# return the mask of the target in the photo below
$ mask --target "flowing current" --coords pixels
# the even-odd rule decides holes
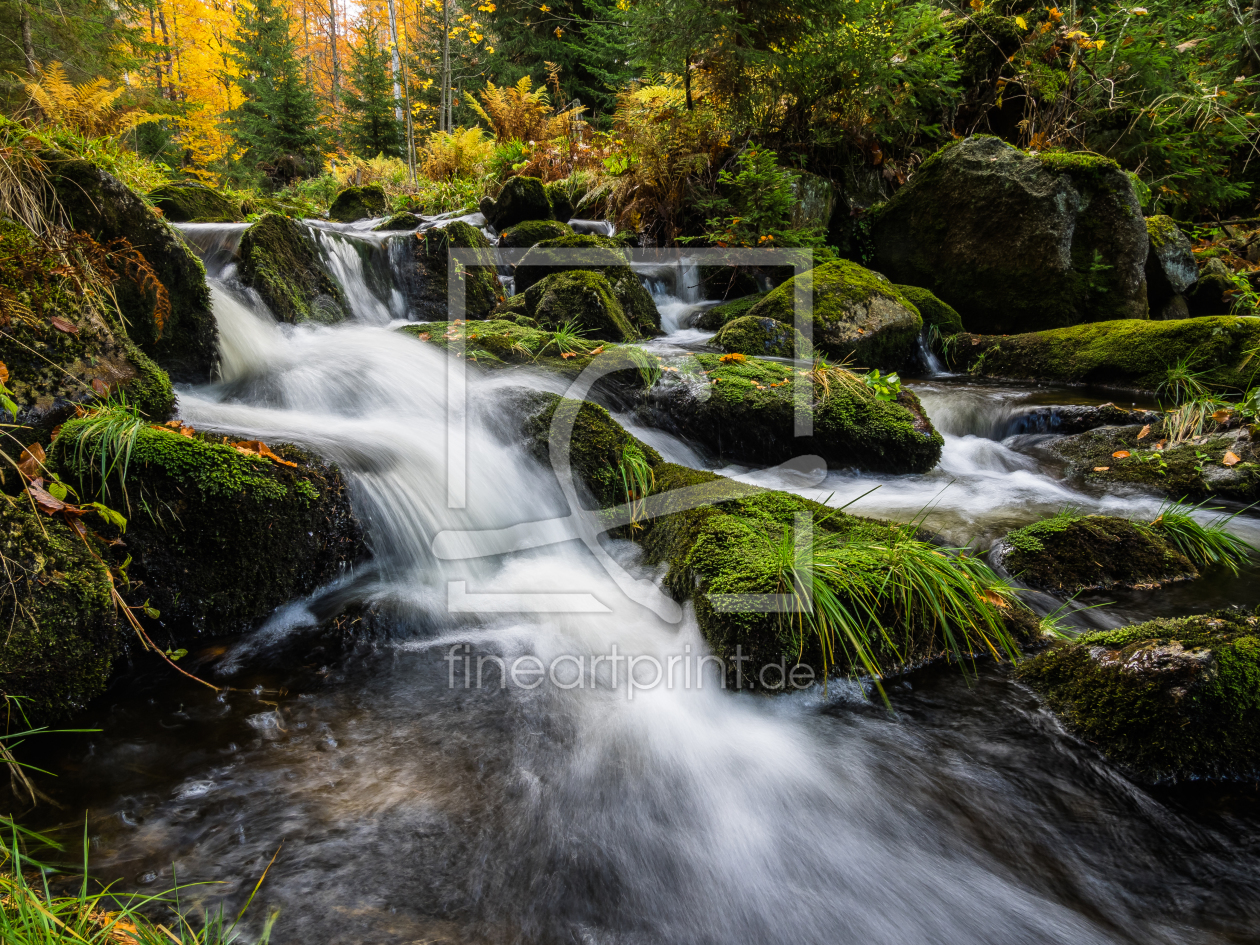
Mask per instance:
[[[394,292],[368,264],[339,269],[356,317],[339,327],[284,327],[231,279],[231,230],[191,234],[211,266],[221,339],[221,381],[180,393],[180,417],[198,428],[304,445],[341,465],[374,557],[335,586],[283,608],[257,632],[189,657],[241,690],[219,698],[155,672],[110,695],[103,732],[75,737],[57,762],[59,798],[87,816],[94,868],[134,889],[164,889],[179,881],[184,906],[239,909],[275,854],[247,923],[256,932],[269,910],[280,910],[272,942],[875,943],[1256,942],[1260,891],[1254,854],[1260,835],[1250,788],[1157,795],[1132,784],[1071,735],[1001,667],[985,666],[969,681],[956,668],[930,667],[892,685],[893,716],[867,701],[858,686],[834,683],[772,698],[722,691],[715,676],[630,691],[623,672],[615,688],[608,663],[577,686],[576,662],[606,653],[696,660],[706,650],[689,607],[675,624],[630,601],[577,540],[494,557],[448,561],[432,554],[435,537],[544,521],[568,513],[554,475],[512,440],[497,377],[468,372],[464,508],[448,503],[447,356],[390,328]],[[1148,496],[1090,495],[1065,482],[1044,447],[1052,434],[1022,432],[1021,418],[1038,402],[1080,402],[1079,395],[982,386],[936,377],[915,385],[947,441],[940,467],[925,476],[871,476],[837,471],[807,490],[782,473],[728,466],[723,472],[841,505],[879,485],[850,512],[907,520],[921,513],[954,543],[981,543],[1066,505],[1132,514],[1159,506]],[[1130,597],[1088,618],[1104,624],[1257,596],[1255,570],[1170,597]],[[564,667],[537,687],[476,683],[476,656]],[[702,343],[689,318],[698,302],[645,273],[672,332],[656,346]],[[712,466],[691,446],[657,431],[633,429],[672,460]],[[586,595],[582,606],[521,614],[511,595]],[[609,542],[607,552],[637,578],[659,580],[630,543]],[[346,648],[326,621],[346,604],[355,642]],[[382,259],[377,241],[359,258]],[[521,374],[512,383],[548,385]]]

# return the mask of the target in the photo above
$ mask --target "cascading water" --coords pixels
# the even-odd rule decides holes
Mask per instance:
[[[337,327],[278,326],[247,297],[215,289],[222,348],[222,382],[180,394],[181,416],[199,428],[300,443],[337,462],[347,475],[374,554],[351,594],[379,611],[389,632],[341,657],[325,652],[308,603],[297,602],[232,650],[233,685],[287,689],[279,705],[237,693],[221,698],[163,680],[120,700],[107,733],[81,736],[83,747],[65,768],[93,807],[89,825],[98,870],[146,885],[226,878],[226,887],[194,887],[181,894],[189,906],[227,900],[235,911],[283,840],[258,899],[282,913],[271,940],[286,942],[896,943],[1223,942],[1248,938],[1260,918],[1256,879],[1240,852],[1260,840],[1255,820],[1233,820],[1227,837],[1122,780],[1060,729],[1033,698],[992,667],[967,684],[953,668],[920,672],[894,687],[895,717],[869,705],[855,686],[838,683],[772,699],[720,691],[716,679],[635,691],[606,664],[577,688],[572,664],[539,687],[475,685],[475,655],[552,660],[607,654],[694,658],[706,651],[689,610],[675,626],[626,599],[577,541],[492,558],[452,561],[432,555],[434,536],[541,521],[567,511],[553,475],[502,434],[495,380],[469,373],[466,509],[447,507],[446,357],[365,317]],[[1071,490],[1010,440],[998,442],[978,400],[1005,410],[1016,392],[934,383],[917,388],[947,437],[941,469],[922,477],[878,477],[839,472],[809,493],[840,504],[881,483],[854,511],[908,519],[939,493],[931,525],[971,538],[1069,502],[1103,508],[1110,500]],[[591,594],[603,612],[529,614],[496,607],[494,594]],[[699,461],[691,448],[658,432],[652,442],[685,463]],[[630,543],[608,543],[621,565],[649,579]],[[481,610],[452,608],[451,582],[462,582]],[[374,295],[365,281],[345,282],[348,294]]]

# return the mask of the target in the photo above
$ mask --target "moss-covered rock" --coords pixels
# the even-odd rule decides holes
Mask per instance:
[[[1130,319],[1110,322],[1098,322],[1053,330],[1006,336],[961,334],[951,337],[944,348],[950,366],[980,376],[1057,381],[1152,391],[1157,390],[1166,378],[1169,367],[1183,358],[1189,358],[1193,368],[1204,371],[1203,382],[1218,389],[1246,390],[1251,377],[1246,353],[1260,345],[1260,319],[1252,317],[1218,317],[1160,321]]]
[[[600,272],[580,271],[566,271],[552,274],[531,286],[524,294],[528,313],[543,329],[554,330],[570,322],[582,328],[588,337],[612,341],[628,341],[640,337],[634,325],[629,321],[606,278]]]
[[[1177,444],[1167,446],[1168,434],[1166,420],[1150,425],[1108,426],[1061,439],[1053,444],[1054,450],[1068,459],[1075,474],[1093,483],[1137,485],[1178,498],[1187,496],[1195,498],[1218,497],[1250,502],[1260,499],[1260,443],[1248,427],[1225,428],[1209,422],[1205,435]],[[1229,452],[1239,459],[1226,465]]]
[[[427,319],[444,318],[448,316],[449,261],[451,248],[486,250],[487,263],[491,262],[488,241],[480,230],[463,221],[455,221],[436,227],[417,232],[412,255],[415,265],[415,278],[410,281],[410,306],[417,317]],[[481,265],[466,265],[459,271],[457,279],[462,286],[466,318],[486,319],[504,298],[504,292],[494,265]]]
[[[907,300],[914,305],[921,316],[924,327],[935,326],[940,335],[944,337],[963,331],[964,327],[961,317],[955,309],[943,302],[928,290],[917,286],[898,285],[896,287]]]
[[[7,585],[0,606],[5,632],[0,641],[0,693],[21,698],[21,707],[33,724],[45,724],[69,716],[104,691],[114,661],[120,653],[125,638],[111,599],[109,574],[94,552],[59,519],[39,519],[25,502],[0,502],[0,549],[4,554]]]
[[[706,330],[716,331],[729,322],[748,315],[753,307],[764,297],[766,293],[757,293],[728,301],[704,310],[696,321],[697,327]]]
[[[829,383],[829,391],[811,380],[813,436],[794,437],[796,413],[793,384],[798,375],[792,364],[733,355],[699,355],[682,359],[668,359],[660,378],[647,393],[639,413],[644,421],[704,444],[725,460],[775,465],[802,454],[817,454],[830,464],[904,473],[929,471],[938,463],[944,439],[932,426],[914,393],[904,388],[894,402],[878,400],[865,386]]]
[[[545,190],[552,210],[552,214],[555,220],[565,222],[575,216],[575,200],[580,201],[585,195],[585,191],[579,192],[572,188],[570,180],[556,180],[545,185]]]
[[[1146,219],[1150,247],[1145,268],[1151,318],[1167,318],[1184,317],[1188,313],[1182,296],[1193,287],[1199,276],[1190,241],[1169,216],[1157,215]]]
[[[175,400],[169,377],[131,341],[104,296],[86,295],[82,289],[83,272],[74,271],[54,247],[37,239],[20,224],[0,219],[0,299],[7,314],[7,324],[0,336],[0,360],[8,371],[6,383],[19,410],[16,420],[22,426],[11,433],[24,443],[47,440],[51,430],[74,413],[77,405],[91,402],[108,392],[121,392],[153,420],[164,420],[170,413]],[[1,419],[11,422],[14,418],[5,413]]]
[[[1056,328],[1091,321],[1148,317],[1145,271],[1149,237],[1131,181],[1113,161],[1090,155],[1046,154],[1030,156],[994,137],[972,137],[942,149],[922,164],[913,177],[875,216],[872,225],[876,267],[899,283],[923,286],[965,315],[966,326],[973,331],[998,333]]]
[[[329,208],[328,218],[334,222],[351,223],[364,219],[383,215],[387,208],[387,197],[381,184],[367,184],[359,186],[351,186],[344,189],[337,194]]]
[[[106,502],[127,512],[129,521],[119,553],[133,557],[128,573],[140,603],[147,598],[162,614],[161,632],[178,640],[190,633],[218,634],[242,631],[269,615],[274,608],[331,580],[363,553],[361,528],[353,515],[345,483],[337,467],[287,444],[272,446],[274,453],[294,466],[239,450],[223,437],[184,436],[176,429],[143,426],[136,434],[122,483],[116,475],[102,485],[90,417],[65,423],[49,456],[61,476],[85,496],[96,496],[107,485]]]
[[[640,334],[650,336],[660,334],[660,318],[651,297],[630,268],[624,249],[613,240],[591,235],[571,235],[541,241],[527,252],[514,271],[516,293],[525,292],[537,282],[555,272],[576,270],[600,272],[607,278],[628,319]],[[581,259],[574,261],[573,250],[582,251]]]
[[[529,248],[545,240],[574,235],[572,228],[568,224],[553,220],[532,220],[519,223],[503,231],[500,235],[498,245],[509,248]]]
[[[806,358],[811,356],[811,349],[806,339],[792,325],[771,319],[749,315],[726,323],[717,333],[712,341],[713,345],[727,352],[736,352],[759,357]]]
[[[217,356],[217,328],[211,309],[210,298],[203,265],[178,234],[137,195],[111,175],[87,162],[51,152],[42,155],[49,169],[52,186],[62,210],[75,229],[84,231],[103,244],[122,238],[139,251],[166,292],[170,307],[163,306],[153,285],[128,277],[130,265],[123,256],[117,256],[116,267],[121,278],[114,290],[132,340],[176,381],[202,382],[210,378]]]
[[[387,219],[372,229],[376,232],[413,231],[419,227],[422,221],[418,215],[405,211],[400,211],[393,214]]]
[[[342,287],[325,267],[304,225],[297,220],[269,213],[250,226],[242,236],[238,252],[240,278],[244,284],[256,290],[278,320],[292,324],[310,321],[326,324],[333,324],[344,320],[349,310]]]
[[[484,211],[487,221],[500,232],[522,222],[553,219],[553,209],[543,182],[536,177],[516,176],[508,179],[491,207]]]
[[[1198,274],[1198,279],[1194,286],[1187,291],[1186,297],[1189,315],[1200,317],[1226,314],[1231,311],[1237,291],[1230,268],[1219,258],[1207,258]]]
[[[1107,756],[1143,780],[1154,782],[1210,778],[1254,778],[1260,768],[1260,618],[1233,611],[1199,616],[1158,620],[1110,631],[1090,633],[1057,645],[1018,666],[1018,676],[1044,696],[1052,709],[1070,727]]]
[[[813,347],[839,359],[852,358],[865,367],[898,368],[908,361],[914,351],[923,320],[914,305],[885,277],[848,260],[838,260],[818,267],[794,277],[772,291],[749,311],[750,316],[771,318],[789,325],[794,324],[796,284],[799,280],[812,296]]]
[[[176,223],[193,222],[242,222],[242,206],[207,186],[193,180],[160,185],[148,194],[149,201],[160,210],[168,221]]]
[[[1153,528],[1118,517],[1095,515],[1084,516],[1065,512],[1011,532],[1002,540],[999,553],[1003,567],[1010,573],[1031,586],[1071,596],[1086,590],[1104,590],[1116,587],[1149,589],[1198,577],[1198,572],[1192,563]]]

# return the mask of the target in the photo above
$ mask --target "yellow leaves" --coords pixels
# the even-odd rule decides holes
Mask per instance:
[[[719,357],[719,362],[724,363],[738,363],[746,361],[747,357],[741,353],[729,353]]]
[[[1226,451],[1226,452],[1222,460],[1223,464],[1228,467],[1232,467],[1241,461],[1240,457],[1232,451]]]
[[[1028,28],[1027,24],[1023,17],[1017,15],[1014,19],[1019,28],[1026,31]]]
[[[110,89],[107,79],[99,78],[92,82],[75,85],[69,81],[62,64],[55,62],[42,71],[38,80],[23,82],[26,90],[47,123],[95,137],[120,134],[140,124],[159,120],[161,116],[115,107],[116,101],[123,93],[125,87]]]
[[[1062,18],[1062,14],[1057,7],[1052,7],[1047,11],[1051,21],[1056,22],[1060,21]]]
[[[553,31],[557,39],[561,38],[564,34],[564,30],[560,27],[556,27]]]
[[[183,436],[191,438],[197,431],[191,426],[185,425],[179,420],[166,421],[165,427],[169,428]]]
[[[985,5],[984,0],[970,0],[969,5],[975,11],[979,12],[983,10]]]
[[[296,467],[298,463],[285,460],[274,453],[261,441],[243,441],[232,444],[236,450],[242,454],[267,458],[279,464],[290,467]]]
[[[550,7],[544,4],[539,7],[540,11],[544,13],[550,12]]]

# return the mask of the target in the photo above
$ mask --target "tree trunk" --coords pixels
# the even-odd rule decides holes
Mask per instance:
[[[402,110],[400,83],[400,50],[396,11],[395,0],[388,0],[388,5],[392,53],[391,62],[395,108],[395,119],[401,121],[403,117]]]
[[[694,110],[691,81],[691,74],[690,69],[692,58],[689,54],[685,59],[684,72],[684,82],[686,98],[686,107],[689,112]]]
[[[20,24],[22,39],[22,46],[28,74],[34,79],[39,79],[39,71],[34,52],[32,24],[28,5],[24,2],[19,3],[20,11]]]
[[[339,56],[337,44],[337,15],[336,0],[330,0],[330,40],[332,75],[332,82],[331,93],[334,112],[339,102]]]
[[[168,98],[172,101],[176,100],[176,96],[172,74],[172,59],[170,42],[163,10],[158,9],[158,22],[161,32],[164,51],[163,56],[165,63],[164,68],[168,92]]]
[[[450,96],[451,74],[449,31],[449,0],[443,0],[443,43],[442,66],[442,88],[440,125],[439,130],[451,131],[452,127],[450,119]]]
[[[154,58],[154,65],[156,81],[156,89],[159,98],[163,97],[163,85],[160,53],[156,49],[157,44],[156,33],[156,22],[154,9],[150,5],[150,24],[151,44],[155,47]]]

